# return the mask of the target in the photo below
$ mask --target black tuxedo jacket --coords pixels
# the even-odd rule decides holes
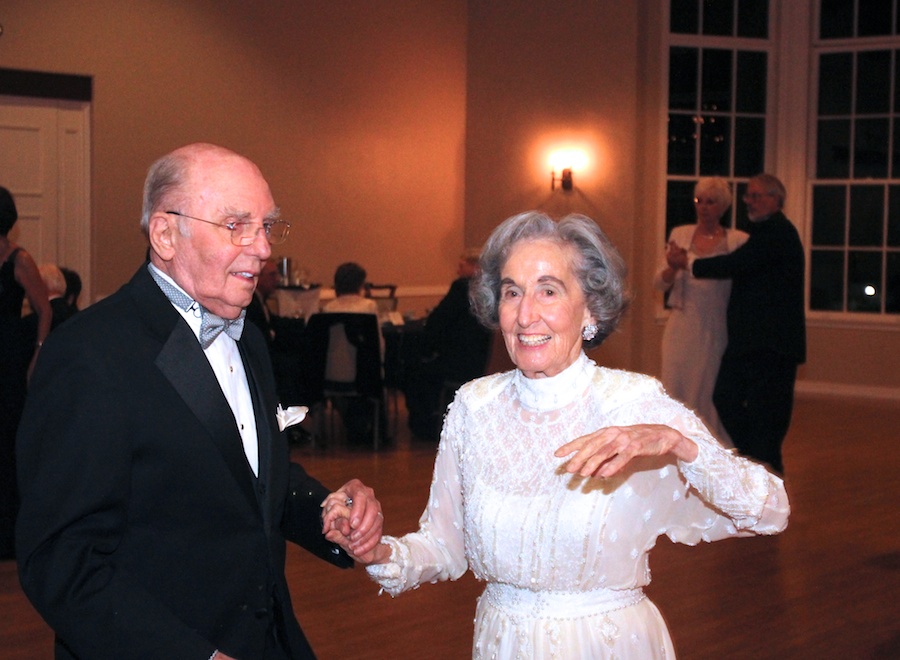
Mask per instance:
[[[195,335],[160,290],[144,265],[119,292],[78,314],[48,338],[37,364],[18,438],[18,470],[22,501],[17,531],[20,578],[26,594],[57,634],[57,658],[121,659],[128,658],[207,659],[215,648],[241,659],[262,658],[266,632],[275,626],[287,641],[293,658],[313,657],[293,613],[284,573],[286,538],[342,567],[353,562],[321,536],[319,505],[329,491],[292,462],[274,416],[277,403],[271,367],[262,335],[248,323],[238,344],[250,384],[259,436],[259,478],[255,477],[245,457],[234,417]]]
[[[806,341],[804,307],[804,251],[798,234],[792,223],[779,211],[764,221],[749,223],[749,239],[740,247],[729,254],[694,260],[692,271],[694,276],[702,278],[732,279],[732,287],[727,310],[728,350],[748,353],[760,350],[770,350],[788,357],[799,363],[804,363],[806,355]]]

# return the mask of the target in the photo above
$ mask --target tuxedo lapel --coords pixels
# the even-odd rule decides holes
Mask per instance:
[[[156,364],[195,416],[206,429],[213,443],[219,450],[243,493],[253,505],[257,505],[252,473],[243,450],[242,441],[234,420],[234,415],[203,352],[195,335],[186,323],[178,322],[174,327],[156,360]]]

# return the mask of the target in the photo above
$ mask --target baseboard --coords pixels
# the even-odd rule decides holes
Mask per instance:
[[[824,382],[820,381],[796,381],[795,392],[798,396],[821,396],[845,398],[858,398],[900,401],[900,388]]]

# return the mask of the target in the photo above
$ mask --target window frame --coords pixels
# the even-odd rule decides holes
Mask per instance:
[[[887,329],[900,330],[900,312],[836,310],[815,310],[810,307],[813,244],[813,197],[816,186],[835,185],[844,187],[849,196],[854,186],[874,185],[882,188],[886,198],[891,186],[900,186],[900,178],[888,162],[888,174],[883,178],[855,178],[851,167],[848,177],[818,178],[817,163],[819,108],[819,93],[818,82],[820,74],[821,54],[853,53],[855,65],[858,53],[879,50],[895,51],[894,72],[894,85],[900,65],[900,34],[846,38],[820,39],[819,34],[821,2],[815,1],[808,52],[810,74],[808,99],[807,166],[806,192],[808,213],[807,230],[803,236],[806,259],[806,322],[815,326],[848,329]],[[843,244],[830,251],[824,246],[818,246],[819,250],[839,252],[844,255],[843,268],[843,307],[848,306],[849,274],[849,256],[851,252],[878,253],[882,258],[881,271],[884,278],[887,266],[887,254],[900,253],[900,248],[891,248],[885,243],[878,247],[866,246],[854,246],[849,236],[849,213],[846,218]],[[851,122],[851,160],[853,142],[855,138],[855,119],[887,116],[890,130],[893,134],[895,121],[900,122],[900,108],[892,107],[887,113],[859,114],[854,106],[846,115]],[[894,1],[895,25],[899,2]],[[855,81],[857,71],[854,65],[852,72]],[[892,140],[900,140],[895,133]],[[884,225],[882,231],[888,231]],[[890,91],[893,98],[893,87]]]
[[[885,48],[900,51],[900,35],[822,40],[818,38],[821,0],[769,0],[769,32],[768,39],[714,36],[699,34],[674,34],[670,32],[670,1],[663,2],[660,14],[660,139],[662,147],[658,164],[661,172],[656,234],[662,246],[666,238],[666,190],[670,181],[695,181],[697,176],[668,174],[669,56],[671,47],[767,50],[768,59],[764,169],[777,175],[787,187],[786,215],[795,225],[802,240],[805,258],[805,308],[807,327],[900,331],[900,313],[810,310],[811,279],[813,188],[820,180],[816,179],[816,134],[818,115],[818,82],[819,54],[824,46],[831,52],[839,47],[870,50],[880,43]],[[731,213],[739,218],[744,212],[740,198],[740,186],[746,185],[746,178],[727,176],[727,180],[734,186],[735,206]],[[656,321],[663,321],[668,315],[661,296],[656,301]],[[885,186],[900,185],[900,179],[879,180]],[[895,23],[899,23],[900,0],[895,0]],[[886,255],[890,252],[885,245],[881,253]]]

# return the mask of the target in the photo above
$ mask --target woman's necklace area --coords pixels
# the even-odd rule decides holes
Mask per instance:
[[[724,228],[718,227],[711,232],[706,231],[698,227],[696,234],[702,238],[713,239],[721,237],[724,233]]]
[[[695,254],[702,256],[713,254],[718,250],[725,235],[725,231],[723,227],[719,226],[712,232],[706,232],[703,228],[698,226],[691,241],[691,251]]]

